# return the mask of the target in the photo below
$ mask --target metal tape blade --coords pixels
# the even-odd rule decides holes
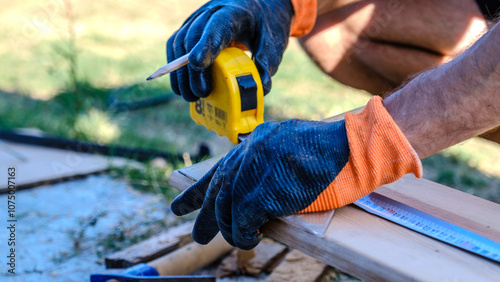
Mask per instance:
[[[500,244],[470,231],[421,211],[381,195],[374,192],[354,202],[355,205],[371,213],[418,232],[438,240],[479,255],[500,263]]]

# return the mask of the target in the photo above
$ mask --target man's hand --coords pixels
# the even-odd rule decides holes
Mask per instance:
[[[258,229],[270,219],[293,213],[327,210],[344,206],[371,192],[382,184],[393,182],[410,171],[420,176],[421,166],[417,155],[384,108],[379,97],[374,97],[360,114],[346,114],[346,120],[331,123],[295,120],[291,120],[279,123],[269,122],[259,125],[248,138],[232,150],[211,169],[205,176],[174,200],[171,207],[175,215],[183,215],[201,208],[193,232],[194,240],[202,244],[208,243],[220,230],[225,239],[232,245],[244,249],[250,249],[256,246],[260,239]]]
[[[251,51],[262,81],[265,95],[271,90],[271,77],[276,72],[289,38],[292,19],[294,15],[294,8],[290,0],[214,0],[207,3],[191,15],[184,23],[181,28],[172,35],[167,43],[167,57],[170,62],[190,52],[188,68],[182,68],[170,74],[173,91],[188,101],[195,101],[200,97],[205,97],[209,95],[212,89],[211,80],[210,66],[223,48],[232,42],[241,42]],[[312,0],[299,0],[303,2],[316,2]],[[315,13],[311,24],[309,23],[311,29],[315,18]]]

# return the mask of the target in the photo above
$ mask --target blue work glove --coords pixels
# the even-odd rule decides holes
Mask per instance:
[[[170,62],[190,52],[189,65],[170,74],[172,90],[189,102],[197,101],[199,97],[207,97],[212,89],[211,71],[209,67],[222,50],[232,42],[241,42],[251,51],[262,81],[265,95],[271,90],[271,76],[275,74],[288,42],[291,21],[293,16],[293,8],[290,0],[214,0],[207,3],[197,10],[185,21],[181,28],[170,37],[167,43],[167,58]]]
[[[184,215],[201,208],[193,230],[193,237],[196,242],[206,244],[220,231],[225,239],[232,245],[242,249],[250,249],[256,246],[260,239],[258,229],[270,219],[299,212],[311,212],[337,208],[350,203],[368,194],[381,185],[395,181],[407,173],[413,172],[417,177],[421,177],[421,165],[418,156],[382,104],[381,97],[373,97],[363,111],[357,114],[348,113],[345,120],[330,123],[298,120],[292,120],[281,122],[267,122],[259,125],[249,137],[233,149],[223,158],[204,176],[180,195],[172,202],[171,209],[177,215]]]
[[[337,175],[347,161],[349,150],[344,122],[330,123],[295,120],[291,120],[280,123],[269,122],[259,125],[249,137],[233,149],[222,159],[199,181],[174,200],[171,206],[173,212],[177,215],[183,215],[201,208],[193,230],[193,237],[196,242],[206,245],[220,230],[225,239],[232,245],[244,249],[250,249],[256,246],[260,239],[258,229],[270,219],[298,212],[309,206]]]

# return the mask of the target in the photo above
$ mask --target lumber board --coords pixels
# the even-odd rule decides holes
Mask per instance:
[[[201,245],[195,242],[192,242],[178,249],[147,263],[149,265],[156,269],[161,276],[174,275],[187,275],[207,266],[233,250],[234,248],[226,242],[220,233],[215,236],[215,238],[206,245]]]
[[[271,220],[260,229],[264,234],[356,277],[370,281],[378,280],[399,281],[454,281],[458,279],[465,281],[494,281],[500,277],[500,264],[491,261],[430,238],[368,213],[354,206],[347,206],[337,210],[323,238],[318,237],[280,219]],[[381,186],[376,192],[475,232],[500,243],[500,205],[424,179],[419,179],[408,175],[393,184]],[[186,189],[214,164],[215,158],[196,165],[199,169],[195,175],[186,175],[177,171],[172,173],[170,182],[173,187],[182,190]]]
[[[284,259],[265,281],[268,282],[273,282],[288,281],[292,282],[311,281],[319,281],[324,275],[327,268],[326,264],[297,250],[293,250],[287,254]]]
[[[242,273],[257,277],[262,272],[272,270],[273,266],[285,255],[288,250],[286,246],[268,238],[264,238],[257,247],[249,251],[246,251],[238,249],[233,250],[230,255],[223,259],[221,263],[217,268],[215,276],[218,277],[222,277],[234,275]]]
[[[107,158],[102,156],[65,150],[22,144],[0,140],[0,167],[1,171],[7,171],[8,167],[16,167],[16,187],[19,189],[30,187],[50,182],[59,181],[70,178],[79,177],[103,171],[108,169],[110,165],[118,166],[123,165],[124,160],[120,158]],[[0,182],[0,193],[6,192],[7,188],[7,182]]]
[[[126,268],[141,263],[145,263],[158,258],[179,248],[193,241],[191,234],[194,222],[190,221],[174,227],[165,232],[117,252],[105,257],[106,268]]]

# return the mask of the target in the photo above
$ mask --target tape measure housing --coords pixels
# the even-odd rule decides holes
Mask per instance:
[[[238,48],[232,47],[223,50],[217,58],[212,66],[213,90],[209,96],[190,103],[190,113],[191,117],[196,123],[216,132],[221,136],[225,136],[234,144],[238,144],[238,135],[252,132],[259,124],[263,123],[263,112],[264,112],[262,83],[258,72],[251,58]]]

